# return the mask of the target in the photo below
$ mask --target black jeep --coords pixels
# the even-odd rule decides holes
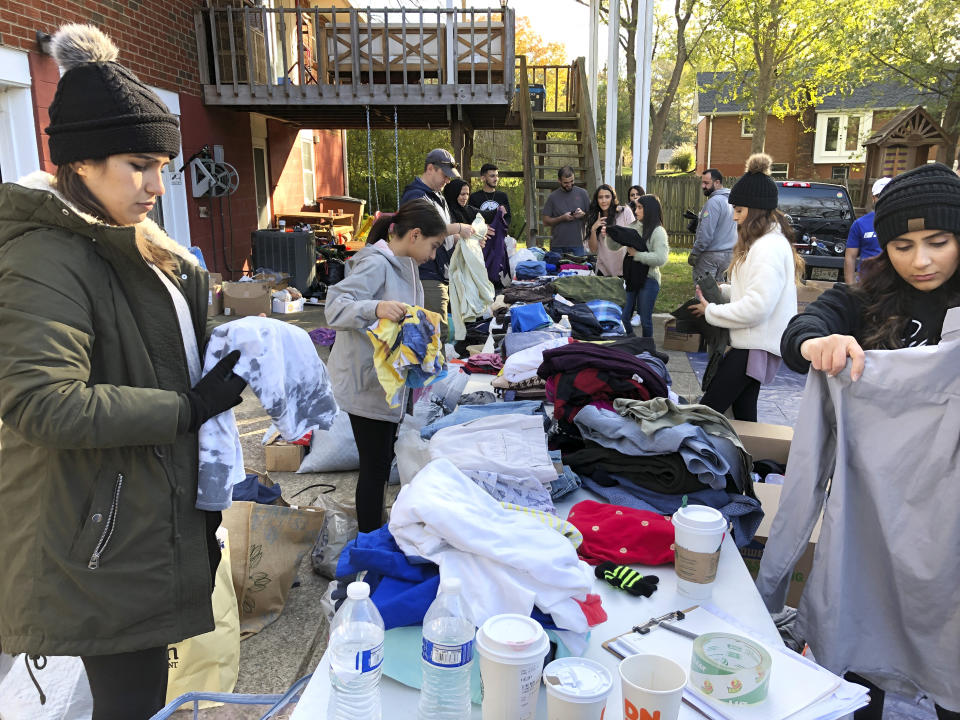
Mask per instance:
[[[802,255],[806,263],[806,277],[827,280],[843,280],[843,265],[847,236],[856,216],[847,190],[844,186],[825,183],[793,181],[777,181],[779,196],[779,209],[788,216],[795,232],[794,243],[798,253]]]

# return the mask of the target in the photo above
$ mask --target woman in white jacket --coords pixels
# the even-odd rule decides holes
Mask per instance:
[[[734,207],[734,218],[738,225],[738,238],[729,272],[731,283],[720,286],[727,303],[708,303],[697,288],[698,305],[691,309],[696,314],[703,314],[708,324],[729,329],[731,348],[722,359],[718,371],[700,402],[722,413],[732,406],[734,418],[756,422],[758,396],[761,385],[771,381],[781,365],[780,339],[789,321],[797,312],[796,284],[803,272],[803,262],[791,244],[792,231],[784,214],[777,210],[778,188],[769,175],[771,159],[767,154],[755,154],[748,159],[745,173],[730,192],[729,201]]]

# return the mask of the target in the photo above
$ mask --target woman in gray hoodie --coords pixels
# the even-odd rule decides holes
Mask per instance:
[[[381,215],[370,231],[368,245],[346,263],[344,280],[329,288],[325,312],[329,326],[338,331],[328,367],[338,405],[348,413],[359,452],[360,466],[355,499],[360,532],[371,532],[382,526],[385,488],[394,454],[394,439],[407,402],[401,402],[397,408],[389,407],[374,366],[374,348],[365,330],[380,319],[402,322],[410,305],[423,306],[423,290],[418,274],[418,265],[433,259],[446,237],[446,224],[430,201],[419,199],[403,204],[395,215]]]

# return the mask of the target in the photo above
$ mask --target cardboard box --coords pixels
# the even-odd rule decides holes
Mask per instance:
[[[770,529],[779,506],[783,486],[763,483],[754,483],[754,489],[765,513],[764,518],[753,540],[747,546],[740,548],[740,553],[752,577],[756,579]],[[801,557],[794,567],[787,596],[786,604],[792,607],[797,607],[813,565],[816,544],[818,540],[822,522],[822,516],[814,528],[808,545]]]
[[[208,317],[220,316],[223,312],[222,275],[218,273],[209,273],[208,308]]]
[[[265,282],[224,282],[222,288],[224,314],[240,316],[258,315],[262,313],[269,315],[272,309],[271,304],[271,293],[273,284]]]
[[[673,319],[667,321],[664,327],[664,334],[663,349],[687,352],[699,352],[701,335],[676,332],[676,321]]]
[[[269,444],[265,446],[266,467],[267,471],[276,471],[295,472],[299,469],[307,449],[304,445],[289,444],[280,439],[276,439]]]
[[[834,283],[828,281],[806,280],[805,283],[797,286],[798,311],[802,313],[808,304],[816,300],[824,291],[833,287]]]
[[[272,303],[272,309],[273,313],[286,314],[302,312],[304,308],[305,300],[303,297],[295,300],[284,301],[277,298],[273,298]]]
[[[731,425],[740,437],[745,448],[755,460],[767,459],[786,464],[793,435],[793,427],[736,420],[730,420]]]

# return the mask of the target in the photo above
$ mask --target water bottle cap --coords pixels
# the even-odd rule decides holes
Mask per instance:
[[[462,583],[460,579],[455,577],[441,579],[440,586],[440,592],[446,592],[457,593],[461,591]]]
[[[368,584],[364,582],[353,582],[348,585],[347,592],[348,599],[354,599],[356,600],[368,598],[370,594],[370,588]]]

